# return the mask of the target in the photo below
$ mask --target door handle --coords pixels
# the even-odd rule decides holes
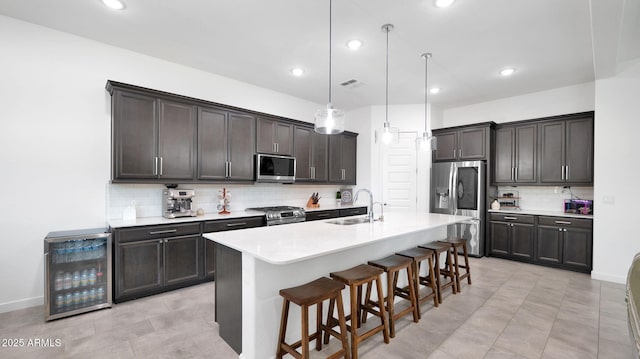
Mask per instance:
[[[515,173],[514,180],[517,181],[518,179],[518,167],[515,167]]]
[[[243,226],[247,224],[246,222],[238,222],[236,223],[227,223],[226,226],[228,227]]]
[[[519,219],[516,217],[506,216],[502,218],[505,220],[515,220]]]
[[[177,231],[177,229],[170,229],[172,230],[167,230],[151,231],[150,230],[149,235],[163,234],[176,233]]]
[[[163,174],[163,157],[160,157],[160,164],[159,175],[162,176]]]
[[[153,173],[155,177],[156,176],[158,175],[158,159],[157,155],[154,159],[154,169]]]
[[[555,221],[556,224],[571,225],[572,223],[573,222],[565,221]]]

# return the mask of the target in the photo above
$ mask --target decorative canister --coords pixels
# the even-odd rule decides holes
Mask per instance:
[[[495,200],[491,203],[491,209],[495,210],[499,210],[500,208],[500,204],[497,199],[493,199]]]

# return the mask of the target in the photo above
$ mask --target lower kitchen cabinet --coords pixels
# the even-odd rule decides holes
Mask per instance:
[[[114,302],[120,302],[190,285],[202,281],[202,241],[200,223],[166,225],[118,229],[114,231]]]
[[[538,220],[537,233],[536,256],[536,262],[578,271],[590,272],[592,268],[592,249],[593,243],[592,224],[592,220],[588,219],[582,219],[558,217],[552,217],[540,216]]]
[[[340,210],[336,209],[335,210],[331,210],[311,211],[307,211],[305,215],[306,215],[305,221],[312,221],[328,219],[334,218],[338,218],[339,216],[339,211]]]
[[[489,249],[490,254],[494,256],[525,261],[532,261],[534,257],[535,216],[529,215],[514,215],[498,214],[492,213],[490,219],[491,235]]]

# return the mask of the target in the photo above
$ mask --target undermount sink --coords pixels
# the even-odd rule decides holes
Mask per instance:
[[[367,218],[360,217],[358,218],[351,218],[329,221],[327,223],[335,224],[340,225],[350,225],[362,223],[368,223],[371,221]]]

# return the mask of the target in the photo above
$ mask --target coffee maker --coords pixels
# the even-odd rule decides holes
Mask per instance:
[[[195,210],[192,210],[191,206],[193,197],[195,197],[195,191],[188,189],[182,189],[171,188],[163,190],[163,217],[168,218],[187,217],[191,216],[192,217],[197,215]]]

